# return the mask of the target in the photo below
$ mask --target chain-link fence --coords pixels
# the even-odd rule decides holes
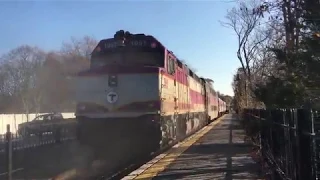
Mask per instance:
[[[269,172],[268,173],[272,179],[313,180],[318,179],[319,175],[318,165],[319,163],[320,112],[314,110],[298,109],[274,109],[270,110],[258,109],[246,109],[243,113],[242,119],[248,136],[260,147],[260,153],[262,160],[268,167]]]

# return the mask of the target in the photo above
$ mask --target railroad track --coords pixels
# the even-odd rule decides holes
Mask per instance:
[[[84,179],[91,180],[119,180],[130,174],[132,172],[158,156],[159,156],[181,142],[191,138],[195,135],[202,129],[207,126],[205,126],[200,129],[180,140],[171,142],[171,144],[166,146],[151,154],[144,157],[142,156],[136,158],[125,164],[120,168],[113,172],[108,172],[101,170],[100,172],[90,176],[87,176],[84,172],[85,176],[87,177],[81,177],[83,176],[77,173],[79,173],[84,174],[80,171],[84,171],[82,170],[77,170],[73,169],[66,172],[51,179],[52,180],[75,180],[80,178],[84,180]],[[90,174],[92,173],[87,173]]]
[[[180,142],[178,141],[174,142],[172,144],[162,148],[159,150],[153,153],[146,157],[138,158],[137,159],[132,161],[126,168],[124,168],[121,170],[112,174],[113,175],[104,178],[103,180],[119,180],[129,174],[143,165],[156,157],[161,154],[165,152],[171,148],[178,143]],[[97,178],[99,178],[98,176]]]
[[[127,166],[127,167],[114,173],[113,172],[111,176],[98,176],[97,175],[96,180],[119,180],[130,174],[130,173],[134,171],[145,164],[163,153],[167,151],[173,147],[181,142],[191,138],[199,131],[205,127],[207,126],[202,127],[202,128],[187,136],[183,139],[179,141],[175,141],[170,144],[171,145],[166,146],[155,152],[146,157],[141,158],[141,157],[134,160],[133,160],[131,164],[129,162]]]
[[[95,180],[119,180],[126,176],[132,172],[145,164],[161,154],[167,151],[174,146],[180,142],[184,140],[189,138],[197,132],[196,130],[196,132],[179,141],[175,141],[171,142],[171,144],[164,147],[163,147],[157,151],[143,157],[143,156],[138,157],[123,165],[115,171],[111,172],[106,172],[102,170],[98,173],[92,174],[92,169],[90,170],[83,170],[72,169],[67,171],[52,178],[50,179],[53,180],[74,180],[78,179]],[[85,177],[82,176],[84,175]]]

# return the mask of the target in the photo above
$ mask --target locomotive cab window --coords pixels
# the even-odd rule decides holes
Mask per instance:
[[[164,59],[162,53],[155,52],[151,52],[131,51],[124,51],[122,52],[109,52],[102,55],[97,56],[93,56],[91,59],[91,63],[92,67],[101,67],[101,66],[114,64],[115,65],[135,65],[148,66],[163,67],[164,65]]]
[[[167,71],[168,73],[173,75],[175,72],[175,62],[173,58],[169,56],[167,59]]]
[[[124,65],[147,66],[160,67],[164,67],[165,55],[164,48],[159,45],[154,39],[143,38],[135,37],[137,38],[132,38],[126,41],[126,43],[121,45],[121,46],[117,44],[118,40],[114,38],[100,41],[98,45],[92,54],[91,59],[91,66],[92,68],[104,66],[109,65]]]
[[[194,73],[189,69],[189,76],[193,77]]]
[[[182,69],[183,69],[183,65],[181,61],[179,60],[177,60],[177,64],[179,68],[180,67]]]

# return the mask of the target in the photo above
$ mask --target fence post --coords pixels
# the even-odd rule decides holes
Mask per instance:
[[[299,147],[299,171],[300,179],[309,179],[311,180],[316,179],[316,170],[314,162],[315,154],[315,138],[314,123],[313,114],[312,110],[308,109],[299,109],[300,113],[298,113],[298,117]]]
[[[6,141],[6,151],[5,155],[6,155],[7,173],[7,180],[12,180],[12,135],[10,131],[10,126],[11,125],[7,124]]]
[[[315,123],[316,125],[315,118],[316,112],[315,112],[311,110],[309,112],[309,117],[311,122],[309,131],[310,135],[309,137],[310,143],[310,147],[311,153],[310,151],[311,160],[310,158],[311,164],[310,163],[311,168],[311,175],[312,179],[318,179],[317,174],[317,164],[316,166],[317,161],[316,158],[317,160],[316,137],[316,128]]]
[[[298,140],[297,133],[297,110],[295,109],[289,109],[288,108],[286,117],[287,119],[287,123],[289,132],[289,138],[288,153],[287,153],[290,160],[288,162],[288,169],[290,173],[290,176],[292,180],[297,180],[298,178],[298,170],[297,166],[298,166],[297,152],[297,148],[298,144],[297,145]]]
[[[301,156],[301,119],[305,119],[303,117],[302,110],[300,109],[296,109],[295,114],[295,133],[296,137],[295,144],[296,145],[295,152],[295,158],[296,166],[295,164],[296,169],[296,173],[297,179],[303,179],[301,161],[303,160]]]

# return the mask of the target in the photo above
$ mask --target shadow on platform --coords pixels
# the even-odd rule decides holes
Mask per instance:
[[[244,133],[236,119],[230,115],[226,115],[228,116],[220,122],[219,126],[215,127],[211,130],[203,137],[181,155],[170,165],[154,179],[156,180],[177,179],[203,180],[221,179],[231,180],[236,179],[259,179],[261,178],[259,165],[256,164],[249,155],[251,150],[251,145],[244,143]]]

